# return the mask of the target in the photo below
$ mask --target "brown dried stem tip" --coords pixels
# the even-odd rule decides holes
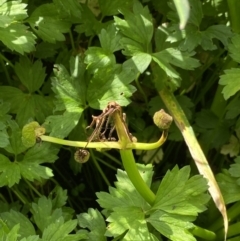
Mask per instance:
[[[162,109],[160,111],[156,112],[155,113],[153,117],[154,124],[159,128],[164,130],[169,129],[170,126],[172,122],[173,118]]]

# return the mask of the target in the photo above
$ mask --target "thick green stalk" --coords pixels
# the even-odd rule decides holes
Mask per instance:
[[[120,150],[121,157],[124,168],[129,178],[133,184],[136,189],[147,202],[152,206],[155,200],[155,195],[152,191],[147,185],[144,181],[139,173],[139,172],[136,165],[135,160],[133,155],[132,150]]]
[[[233,32],[238,33],[240,33],[240,16],[239,12],[240,6],[240,1],[238,0],[227,0],[229,10],[229,14],[231,27],[233,31]]]

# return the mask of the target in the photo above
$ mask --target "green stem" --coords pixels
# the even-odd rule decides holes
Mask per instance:
[[[239,13],[240,5],[240,1],[238,0],[227,0],[229,11],[230,21],[232,30],[236,33],[240,33],[240,17]]]
[[[129,179],[130,179],[136,189],[147,202],[151,205],[153,205],[155,200],[155,195],[147,185],[142,178],[137,168],[133,154],[131,150],[120,150],[121,157],[123,164],[125,170],[128,175]]]
[[[232,205],[234,206],[232,206],[227,210],[228,220],[229,222],[232,221],[238,217],[240,213],[240,201],[237,202]],[[211,230],[216,231],[222,228],[223,223],[221,218],[219,218],[208,228]]]
[[[216,240],[216,234],[213,232],[202,228],[197,226],[195,226],[194,229],[191,229],[191,233],[195,236],[199,237],[205,240]]]
[[[121,149],[123,148],[121,143],[119,142],[94,142],[86,143],[88,142],[71,141],[57,138],[49,136],[43,135],[39,136],[43,142],[44,141],[67,146],[80,147],[85,148],[87,144],[87,147],[87,148],[106,149],[112,148],[117,149]],[[163,132],[162,136],[161,137],[157,142],[151,143],[137,143],[139,142],[134,143],[132,142],[126,143],[125,149],[129,149],[148,150],[155,149],[159,147],[163,144],[166,139],[166,132]]]
[[[239,236],[240,234],[240,222],[236,222],[238,223],[235,223],[229,226],[229,228],[228,232],[227,237]],[[221,240],[224,234],[223,233],[223,229],[222,229],[218,231],[217,234],[218,239],[216,240]]]

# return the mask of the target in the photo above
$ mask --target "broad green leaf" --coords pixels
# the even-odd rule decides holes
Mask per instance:
[[[27,14],[27,8],[26,10],[27,4],[23,3],[20,2],[22,1],[9,1],[5,0],[7,1],[1,1],[0,4],[0,13],[1,17],[4,16],[9,16],[11,19],[16,21],[25,19],[28,15]]]
[[[27,237],[31,235],[35,235],[35,230],[33,225],[28,218],[21,213],[13,210],[8,211],[10,212],[4,212],[0,214],[1,219],[8,223],[7,224],[10,229],[14,228],[15,225],[20,224],[20,227],[18,231],[18,234],[21,235],[21,238]]]
[[[42,85],[46,76],[45,72],[45,68],[43,68],[41,61],[38,60],[33,63],[26,57],[21,57],[19,63],[16,63],[15,67],[15,71],[17,75],[20,80],[27,88],[30,93],[32,93],[38,90]]]
[[[0,28],[0,41],[2,41],[9,49],[13,51],[14,50],[23,55],[26,51],[28,53],[35,50],[35,41],[36,37],[32,32],[28,31],[28,29],[25,25],[18,23],[13,23],[4,28]]]
[[[48,167],[42,166],[39,164],[46,163],[53,163],[58,158],[57,155],[59,149],[49,145],[49,143],[43,143],[40,145],[36,145],[28,150],[25,154],[23,159],[19,164],[21,175],[25,178],[31,181],[35,179],[37,180],[41,180],[41,178],[47,179],[53,176],[52,170]]]
[[[56,221],[51,223],[45,228],[43,232],[42,239],[46,241],[75,241],[79,240],[78,237],[78,235],[71,234],[71,235],[68,239],[68,236],[75,228],[77,224],[77,220],[70,220],[64,223],[64,221],[62,217],[56,222]],[[77,236],[77,240],[75,237],[73,236]]]
[[[18,162],[12,162],[5,156],[1,154],[0,155],[0,187],[7,185],[7,186],[12,187],[14,184],[19,183],[21,177],[20,174],[20,169],[18,164],[16,163]]]
[[[98,70],[90,81],[87,91],[87,99],[91,107],[97,109],[101,109],[105,108],[110,101],[115,101],[122,106],[124,106],[130,103],[129,98],[136,89],[130,83],[135,79],[136,75],[135,71],[126,64],[121,65],[116,65],[112,67],[98,69]]]
[[[115,182],[116,188],[110,187],[109,189],[109,193],[102,192],[96,193],[98,199],[97,201],[103,209],[114,210],[119,207],[137,207],[144,210],[148,210],[149,206],[143,198],[138,192],[135,188],[125,172],[121,170],[118,170],[117,175],[117,182]],[[150,165],[138,165],[138,167],[140,174],[149,187],[150,186],[153,173],[152,170],[152,166]]]
[[[7,233],[3,231],[5,230],[1,229],[0,234],[0,241],[17,241],[18,239],[18,231],[20,226],[21,225],[17,224]]]
[[[46,117],[52,113],[52,107],[48,97],[44,97],[40,95],[36,94],[31,94],[24,93],[20,90],[14,87],[8,86],[0,86],[1,98],[5,101],[10,103],[11,104],[11,108],[10,112],[17,114],[16,118],[20,126],[24,125],[31,120],[35,118],[40,124],[44,121]]]
[[[56,8],[60,10],[64,15],[65,19],[66,19],[72,22],[73,23],[78,23],[80,20],[82,12],[82,8],[81,7],[80,2],[73,0],[53,0],[53,2]]]
[[[173,241],[196,241],[195,237],[191,234],[188,230],[194,227],[194,225],[188,221],[193,221],[187,216],[178,215],[172,214],[174,215],[169,215],[163,211],[159,210],[157,210],[157,211],[150,215],[150,216],[147,220],[156,230],[166,237]]]
[[[78,222],[80,227],[89,229],[90,231],[88,234],[88,240],[90,241],[94,241],[96,240],[101,241],[105,241],[107,240],[104,234],[105,234],[106,230],[106,227],[104,219],[100,212],[91,208],[89,208],[88,211],[88,213],[83,213],[79,215],[78,216]]]
[[[223,172],[219,174],[217,174],[216,178],[220,187],[220,188],[226,204],[234,203],[239,201],[240,199],[240,186],[237,182],[237,178],[231,176],[228,170],[223,170]]]
[[[71,77],[63,65],[55,65],[54,71],[55,77],[52,78],[52,88],[55,93],[57,99],[55,103],[56,107],[55,111],[60,111],[64,113],[61,115],[53,115],[48,117],[45,122],[51,129],[50,135],[58,137],[66,137],[72,130],[77,124],[79,120],[84,109],[85,101],[85,97],[86,93],[84,93],[85,88],[85,84],[83,74],[84,69],[82,67],[78,67],[82,64],[78,61],[73,62],[71,68]],[[77,56],[75,60],[78,60]]]
[[[230,55],[232,58],[234,60],[239,63],[240,63],[240,36],[239,34],[234,36],[233,36],[231,40],[232,44],[231,42],[228,46],[229,52],[230,50]]]
[[[160,67],[165,71],[168,76],[175,78],[179,78],[179,77],[178,73],[170,66],[173,65],[179,67],[183,69],[192,70],[200,65],[198,60],[191,57],[195,54],[194,53],[182,52],[176,49],[170,48],[164,50],[157,53],[152,54],[154,61],[157,62]]]
[[[21,239],[20,241],[40,241],[40,239],[38,235],[33,235],[35,236],[30,236],[26,238]]]
[[[106,16],[117,15],[118,14],[120,9],[125,8],[130,8],[132,5],[132,0],[123,1],[115,0],[98,0],[101,12],[104,15],[102,16]]]
[[[220,85],[224,85],[223,91],[222,92],[225,100],[229,99],[232,96],[237,93],[240,89],[239,80],[240,82],[240,69],[238,68],[231,68],[233,69],[228,69],[224,70],[224,72],[225,74],[220,76],[220,80],[219,83]]]
[[[0,121],[0,148],[3,148],[9,145],[9,138],[8,134],[6,130],[6,126]]]
[[[113,24],[110,24],[106,29],[102,29],[100,35],[99,33],[99,38],[101,45],[101,46],[104,50],[109,51],[112,53],[121,49],[120,41],[121,37],[116,28]]]
[[[70,76],[68,72],[64,66],[62,65],[55,65],[54,71],[55,77],[52,78],[52,88],[56,95],[57,100],[56,103],[56,110],[60,111],[65,109],[70,112],[76,112],[80,113],[83,109],[82,106],[86,103],[83,103],[81,93],[80,91],[81,87],[80,83],[81,83],[79,79],[76,78],[79,76],[73,77],[75,76]],[[78,68],[78,66],[75,67]]]
[[[5,147],[5,150],[12,154],[14,154],[15,158],[17,157],[15,156],[21,153],[27,149],[23,144],[22,141],[22,132],[19,126],[16,122],[17,121],[12,120],[8,122],[9,126],[9,130],[12,130],[8,133],[12,133],[10,134],[9,135],[9,145]]]
[[[202,148],[206,148],[207,150],[210,148],[219,148],[229,140],[230,136],[229,128],[229,124],[228,122],[224,120],[220,121],[218,117],[215,114],[208,110],[203,110],[199,113],[197,113],[195,123],[196,121],[196,130],[201,133],[199,140],[201,142]]]
[[[82,4],[82,10],[81,21],[80,19],[81,24],[76,26],[74,30],[79,33],[85,33],[86,36],[91,36],[99,34],[103,28],[106,28],[110,23],[109,21],[104,23],[98,21],[96,17],[86,4]]]
[[[229,141],[229,143],[222,146],[221,149],[221,154],[225,155],[229,155],[231,157],[236,157],[240,152],[240,142],[238,138],[233,135],[231,135]]]
[[[146,53],[139,53],[135,54],[132,58],[132,60],[136,67],[139,72],[142,73],[147,69],[152,60],[152,59],[151,55],[150,55]]]
[[[8,86],[0,86],[1,99],[3,99],[5,103],[6,102],[10,103],[10,112],[15,113],[17,113],[19,109],[20,105],[21,102],[22,104],[22,99],[23,101],[25,96],[24,93],[22,91],[14,87]]]
[[[114,54],[110,51],[99,47],[89,47],[87,51],[85,52],[86,56],[85,58],[85,62],[87,65],[87,67],[88,71],[92,72],[96,72],[99,68],[106,68],[115,64],[116,62]]]
[[[237,183],[240,187],[240,156],[239,156],[234,160],[235,162],[235,164],[232,164],[229,169],[229,171],[230,175],[236,178],[239,178],[237,179]]]
[[[61,46],[61,44],[54,44],[46,42],[42,42],[36,46],[36,51],[34,55],[36,58],[41,59],[46,59],[52,57],[54,57],[57,53],[58,50]],[[58,43],[60,43],[59,41]]]
[[[124,14],[124,19],[115,16],[114,18],[116,25],[120,30],[120,31],[123,35],[127,37],[127,38],[122,39],[121,42],[126,50],[126,54],[128,54],[128,52],[132,54],[133,53],[132,49],[136,46],[135,52],[142,52],[151,53],[151,49],[150,45],[153,34],[153,30],[152,17],[147,7],[144,7],[138,2],[136,0],[133,6],[133,12],[130,12],[130,11],[126,9],[122,10],[123,16]]]
[[[209,197],[206,192],[208,188],[207,181],[200,176],[194,176],[190,178],[190,170],[189,166],[186,166],[179,170],[176,166],[172,171],[168,171],[165,175],[160,185],[156,195],[156,200],[154,205],[152,208],[157,210],[161,210],[167,213],[171,216],[173,214],[196,217],[198,213],[206,210],[206,204],[209,200]]]
[[[185,51],[189,51],[189,52],[193,51],[199,44],[204,50],[213,50],[217,49],[217,46],[213,40],[213,39],[217,39],[222,42],[222,44],[226,47],[228,46],[228,42],[229,40],[232,36],[233,35],[231,31],[228,26],[222,25],[214,25],[209,27],[205,30],[203,31],[199,30],[198,26],[191,25],[187,25],[185,29],[183,30],[179,30],[177,26],[178,25],[173,25],[173,26],[169,28],[170,33],[167,39],[167,41],[172,42],[179,42],[179,46],[180,50]]]
[[[56,186],[52,192],[49,194],[53,196],[52,199],[52,204],[53,208],[59,208],[65,205],[68,198],[67,194],[67,190],[63,190],[62,187],[58,186]]]
[[[57,41],[64,41],[66,37],[62,34],[68,32],[70,29],[71,23],[65,19],[64,20],[58,10],[54,4],[43,4],[36,8],[35,10],[27,20],[30,25],[36,34],[40,36],[43,40],[50,43],[54,43]]]
[[[126,207],[117,207],[115,208],[113,213],[107,218],[107,221],[111,223],[107,226],[107,230],[105,235],[109,237],[117,237],[122,234],[126,232],[124,236],[124,240],[128,241],[135,240],[153,241],[152,236],[148,229],[147,222],[145,219],[145,214],[141,208],[139,207],[133,207],[134,203],[132,206]]]
[[[0,147],[3,148],[9,145],[9,136],[7,132],[7,120],[8,122],[11,118],[11,116],[7,114],[9,112],[10,108],[10,103],[6,102],[4,102],[0,100]]]
[[[189,17],[190,9],[189,3],[188,0],[173,0],[174,3],[178,13],[180,19],[180,23],[179,27],[180,29],[184,29],[184,28],[187,23]]]
[[[53,210],[52,207],[52,200],[47,198],[44,196],[43,196],[39,198],[37,203],[32,203],[32,211],[34,220],[39,229],[43,232],[49,225],[57,223],[63,223],[62,210],[59,208]]]

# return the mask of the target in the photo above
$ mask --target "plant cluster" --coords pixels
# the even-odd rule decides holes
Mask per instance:
[[[0,240],[23,241],[134,240],[165,241],[223,240],[236,241],[240,239],[239,223],[240,211],[240,94],[240,17],[237,11],[240,7],[239,0],[130,0],[126,1],[116,0],[81,1],[73,0],[12,0],[0,0],[0,198]],[[165,109],[176,121],[169,127],[170,116],[165,116],[160,109]],[[153,122],[163,121],[160,130]]]

